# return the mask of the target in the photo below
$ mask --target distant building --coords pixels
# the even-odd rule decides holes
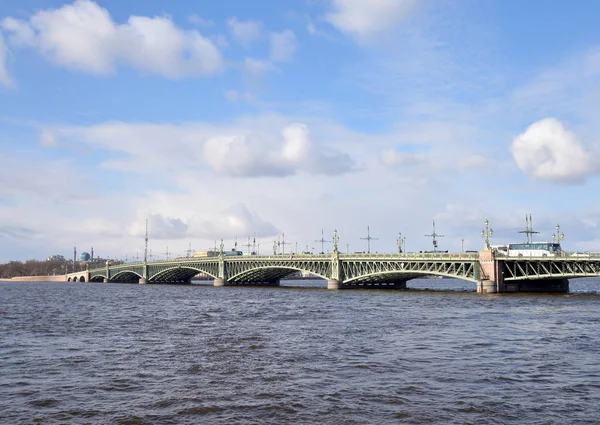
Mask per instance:
[[[65,261],[65,257],[62,255],[54,254],[46,259],[46,261],[56,261],[63,262]]]

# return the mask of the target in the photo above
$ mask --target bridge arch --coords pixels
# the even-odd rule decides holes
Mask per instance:
[[[90,276],[89,282],[102,282],[104,281],[106,277],[103,275],[95,275],[94,277]]]
[[[346,279],[343,280],[343,284],[352,286],[353,285],[385,283],[396,283],[405,282],[412,279],[425,277],[428,276],[437,276],[454,278],[470,282],[477,283],[478,281],[473,278],[457,274],[432,271],[377,271],[379,272],[368,273]]]
[[[189,283],[193,277],[201,273],[211,276],[214,279],[218,277],[215,274],[199,268],[187,266],[178,265],[176,266],[160,270],[149,277],[149,282],[156,283],[165,283],[182,282]]]
[[[143,276],[133,271],[129,270],[120,270],[113,275],[110,279],[111,282],[130,283],[138,283],[140,278]]]
[[[251,283],[261,282],[270,283],[277,281],[295,272],[304,272],[326,280],[329,278],[321,273],[310,270],[304,268],[287,265],[280,265],[276,266],[260,266],[251,268],[243,271],[231,276],[228,276],[228,282],[233,283],[242,283],[246,282]]]

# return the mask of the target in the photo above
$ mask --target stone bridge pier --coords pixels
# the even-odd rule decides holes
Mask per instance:
[[[564,293],[569,292],[569,284],[568,279],[562,278],[556,278],[552,279],[544,278],[529,279],[525,278],[521,279],[505,280],[505,265],[506,257],[497,257],[494,251],[487,249],[483,249],[479,255],[479,261],[481,273],[481,277],[477,284],[477,292],[481,294],[504,293],[529,292]]]

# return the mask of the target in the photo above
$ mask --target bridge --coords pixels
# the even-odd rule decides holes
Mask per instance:
[[[258,256],[254,255],[228,256],[221,251],[217,257],[197,258],[181,258],[168,261],[143,262],[112,265],[108,260],[105,267],[67,275],[68,281],[139,283],[190,283],[194,276],[201,275],[213,280],[214,286],[278,286],[281,279],[295,272],[302,272],[327,280],[328,289],[372,288],[387,289],[406,289],[406,282],[417,277],[432,276],[452,277],[472,282],[480,293],[535,292],[569,292],[568,279],[600,276],[600,257],[513,257],[503,256],[488,248],[475,253],[439,253],[342,254],[336,249],[330,254],[297,254]]]

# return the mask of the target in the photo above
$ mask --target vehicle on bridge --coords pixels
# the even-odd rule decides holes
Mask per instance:
[[[504,252],[499,247],[497,253],[503,253],[510,257],[562,257],[566,255],[562,249],[559,243],[545,242],[530,242],[528,243],[519,243],[509,244]]]

